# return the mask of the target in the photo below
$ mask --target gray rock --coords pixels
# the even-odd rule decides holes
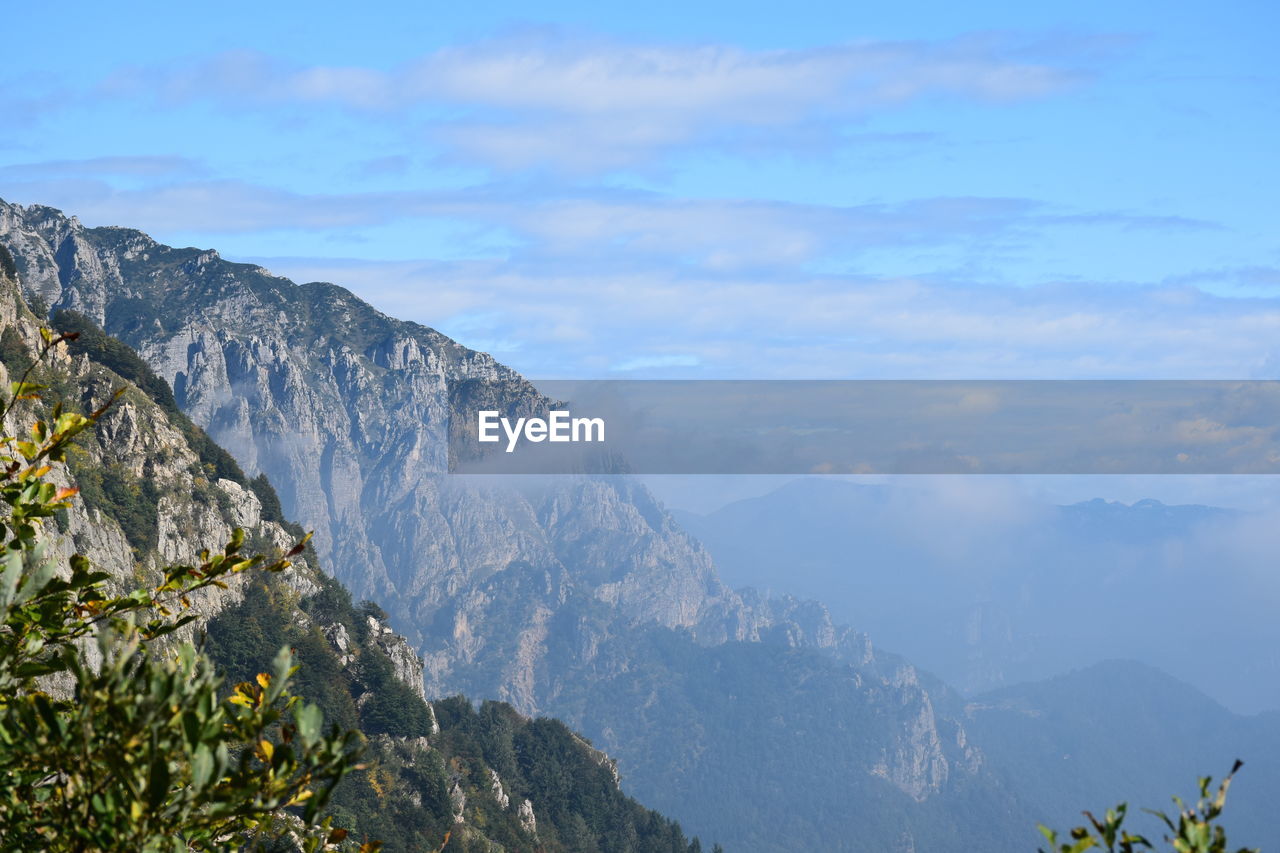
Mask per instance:
[[[523,830],[529,834],[536,837],[537,833],[537,823],[532,804],[530,800],[526,799],[521,802],[519,807],[518,814]]]

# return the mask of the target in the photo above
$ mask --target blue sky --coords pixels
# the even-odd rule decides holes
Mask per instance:
[[[344,283],[386,312],[436,327],[534,377],[1230,378],[1280,375],[1280,236],[1275,158],[1280,122],[1274,3],[868,4],[684,4],[401,4],[231,3],[179,17],[160,3],[72,4],[7,11],[6,60],[0,72],[0,198],[57,206],[89,223],[137,226],[164,242],[214,248],[298,279]]]

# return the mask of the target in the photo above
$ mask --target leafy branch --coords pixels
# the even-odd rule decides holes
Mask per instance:
[[[1200,797],[1195,804],[1189,806],[1177,797],[1172,798],[1177,810],[1175,815],[1148,809],[1144,810],[1160,819],[1169,832],[1164,839],[1176,853],[1225,853],[1229,851],[1224,828],[1215,822],[1223,812],[1228,791],[1235,774],[1244,764],[1237,759],[1231,771],[1211,794],[1212,777],[1199,778]],[[1123,828],[1128,806],[1122,802],[1099,818],[1090,812],[1083,812],[1090,825],[1077,827],[1069,831],[1070,841],[1059,841],[1059,833],[1041,825],[1040,830],[1050,844],[1049,852],[1041,848],[1040,853],[1082,853],[1095,848],[1104,849],[1110,853],[1135,853],[1142,850],[1156,850],[1155,845],[1144,836],[1131,833]],[[1241,847],[1235,853],[1259,853],[1258,849]]]
[[[227,691],[210,660],[190,642],[155,644],[198,618],[192,597],[211,587],[227,588],[230,578],[251,571],[281,572],[306,546],[309,535],[275,558],[242,555],[245,533],[238,528],[220,551],[201,551],[197,564],[166,567],[159,583],[115,595],[107,590],[108,573],[94,569],[87,555],[57,556],[40,534],[44,520],[71,506],[78,489],[52,482],[74,438],[97,423],[124,392],[123,387],[87,416],[54,406],[48,419],[33,416],[26,437],[0,436],[0,732],[0,846],[5,849],[159,851],[258,849],[283,838],[309,852],[338,848],[347,834],[319,817],[337,783],[355,767],[363,738],[356,732],[325,731],[321,710],[289,692],[289,683],[297,668],[289,648],[280,649],[270,671]],[[56,346],[75,337],[41,330],[42,346],[34,363],[11,386],[0,424],[18,415],[20,400],[40,404],[45,387],[32,381],[33,372]]]

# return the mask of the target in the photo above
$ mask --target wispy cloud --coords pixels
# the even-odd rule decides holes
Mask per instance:
[[[619,372],[630,372],[658,368],[682,368],[697,367],[700,363],[697,356],[672,354],[670,355],[659,355],[645,356],[628,359],[613,365],[612,369]]]
[[[1181,275],[1171,279],[1170,283],[1184,284],[1240,295],[1274,295],[1280,292],[1280,267],[1275,266],[1253,265],[1199,270]]]
[[[341,229],[384,222],[406,213],[406,204],[385,205],[385,193],[309,195],[232,180],[211,180],[153,184],[141,187],[124,187],[91,177],[80,179],[57,177],[42,179],[40,169],[29,178],[0,180],[0,187],[10,201],[31,201],[58,207],[75,214],[85,222],[97,225],[125,223],[150,231],[206,231],[210,233],[234,233],[284,229]]]
[[[1037,228],[1069,225],[1183,230],[1210,226],[1190,220],[1115,213],[1101,215],[1064,212],[1031,199],[967,197],[914,199],[902,202],[839,206],[745,199],[685,199],[649,192],[602,189],[532,189],[516,184],[492,184],[454,190],[411,190],[338,193],[301,193],[239,181],[219,180],[155,181],[145,185],[124,187],[88,176],[113,170],[137,176],[194,167],[179,158],[102,158],[91,161],[70,161],[0,170],[0,193],[15,201],[29,200],[61,207],[94,224],[128,223],[159,232],[241,233],[298,229],[343,232],[415,219],[442,220],[474,233],[503,236],[503,253],[518,256],[529,264],[541,259],[559,266],[593,264],[600,270],[616,269],[646,259],[671,267],[730,272],[751,268],[796,271],[831,258],[846,261],[870,249],[1034,241]]]
[[[509,225],[535,238],[544,251],[639,256],[677,260],[711,269],[733,269],[749,266],[802,264],[831,251],[848,252],[870,247],[938,243],[964,236],[989,236],[1023,223],[1037,205],[1021,199],[979,198],[927,199],[896,205],[826,206],[740,200],[672,200],[659,197],[628,196],[568,199],[549,202],[532,209],[513,209]]]
[[[1088,76],[1060,55],[1038,57],[1028,44],[992,35],[935,41],[862,41],[801,50],[752,50],[722,45],[635,44],[541,32],[442,48],[392,70],[351,66],[298,66],[258,52],[234,51],[184,65],[121,68],[99,87],[104,95],[147,94],[170,104],[209,98],[263,106],[325,104],[401,118],[406,110],[427,108],[419,117],[431,124],[435,140],[458,155],[508,169],[547,166],[575,173],[630,166],[673,146],[801,125],[816,118],[847,120],[923,98],[948,97],[998,103],[1050,96]]]
[[[46,160],[11,164],[0,167],[0,177],[15,177],[27,180],[49,178],[89,178],[112,177],[167,178],[189,178],[206,173],[204,167],[192,158],[168,155],[129,155],[125,156],[104,156],[80,159]]]
[[[272,258],[266,263],[276,272],[302,280],[322,279],[344,283],[386,311],[432,325],[465,341],[480,339],[520,343],[496,353],[530,376],[578,378],[612,375],[622,351],[638,376],[688,376],[691,367],[663,361],[673,355],[697,360],[696,375],[711,377],[788,378],[1232,378],[1267,376],[1266,359],[1280,334],[1280,299],[1244,300],[1217,297],[1187,287],[1105,282],[1011,288],[961,280],[807,275],[756,277],[750,274],[703,276],[673,273],[653,265],[608,273],[511,262],[378,263]]]
[[[346,237],[419,217],[495,236],[473,260],[392,262],[324,259],[275,259],[266,265],[297,280],[330,280],[350,287],[385,311],[432,325],[535,376],[682,375],[761,377],[1027,377],[1234,378],[1274,374],[1280,323],[1280,298],[1222,299],[1181,280],[1155,284],[1081,280],[1030,287],[1000,286],[979,275],[939,272],[918,276],[831,274],[881,250],[1015,250],[1060,227],[1153,228],[1164,234],[1208,226],[1194,221],[1118,213],[1082,213],[1019,198],[926,198],[897,203],[832,206],[745,199],[687,199],[649,192],[496,184],[461,189],[306,194],[235,181],[189,181],[123,189],[103,180],[67,178],[21,181],[0,178],[0,196],[63,206],[89,224],[127,224],[160,231],[209,234],[300,229]]]
[[[31,130],[50,117],[66,110],[77,101],[80,90],[42,69],[15,67],[12,61],[4,71],[0,73],[0,112],[4,119],[0,124],[0,151],[7,150],[39,152],[44,149],[44,141],[32,137]]]

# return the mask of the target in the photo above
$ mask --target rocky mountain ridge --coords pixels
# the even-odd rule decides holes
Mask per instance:
[[[316,550],[355,595],[379,602],[425,657],[428,695],[467,692],[508,701],[524,714],[555,712],[620,758],[624,785],[741,849],[785,849],[760,841],[794,806],[739,787],[743,743],[697,734],[732,725],[742,709],[730,701],[748,682],[770,704],[769,687],[806,673],[798,694],[813,707],[777,709],[777,716],[806,715],[829,742],[766,740],[759,772],[791,778],[795,748],[829,753],[831,741],[844,744],[837,797],[885,799],[887,850],[907,843],[921,808],[945,824],[948,811],[932,802],[992,784],[945,687],[924,684],[909,664],[874,652],[865,635],[835,626],[821,606],[736,592],[722,584],[708,555],[640,484],[623,477],[587,477],[511,484],[446,474],[452,393],[475,380],[495,385],[512,411],[541,404],[535,389],[511,370],[424,327],[384,316],[342,288],[322,283],[295,285],[255,266],[229,263],[208,250],[169,248],[127,228],[87,228],[51,209],[0,203],[0,241],[12,251],[29,293],[50,308],[80,311],[135,348],[173,387],[178,404],[252,474],[263,472],[275,483],[287,514],[316,530]],[[816,815],[798,814],[796,832],[817,842],[823,831]],[[691,699],[708,684],[720,691],[702,701],[706,708],[728,702],[715,720]],[[760,810],[760,827],[742,826],[734,817],[743,807]],[[868,730],[848,732],[841,715],[866,717]],[[724,789],[697,801],[694,787]],[[617,690],[611,703],[597,696]]]

